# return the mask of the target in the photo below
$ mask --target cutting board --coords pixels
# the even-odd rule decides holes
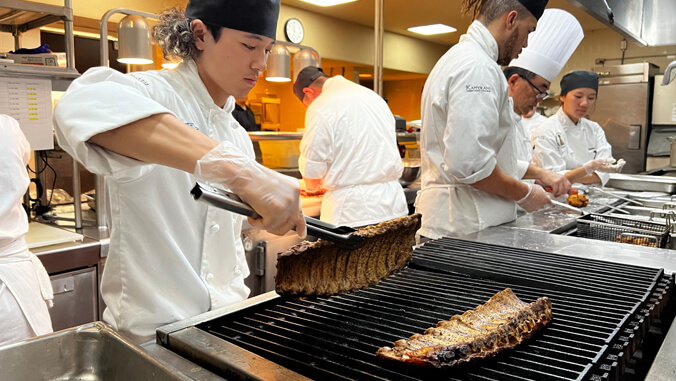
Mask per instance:
[[[25,238],[28,248],[32,249],[57,244],[76,241],[83,241],[83,235],[81,234],[75,233],[41,223],[35,222],[31,222],[29,225],[29,231]]]

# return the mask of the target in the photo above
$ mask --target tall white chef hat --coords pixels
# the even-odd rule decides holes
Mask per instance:
[[[573,15],[560,9],[546,9],[538,22],[536,31],[530,34],[528,40],[528,45],[516,59],[512,60],[509,66],[514,67],[520,67],[536,74],[551,82],[554,80],[584,37],[581,25]]]

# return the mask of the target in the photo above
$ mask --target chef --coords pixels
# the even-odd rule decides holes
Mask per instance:
[[[300,145],[299,168],[309,192],[320,186],[327,190],[322,199],[321,220],[338,225],[357,227],[376,223],[407,215],[408,209],[403,189],[399,182],[403,167],[396,140],[395,120],[385,101],[373,91],[339,76],[328,78],[319,67],[309,66],[300,71],[293,88],[295,94],[308,109],[306,114],[304,135]]]
[[[53,332],[48,307],[52,305],[53,294],[48,275],[39,259],[29,251],[24,238],[28,231],[28,220],[21,201],[29,185],[29,179],[26,168],[29,161],[30,147],[16,120],[6,115],[0,115],[0,173],[2,177],[0,181],[0,346],[9,344],[35,336]]]
[[[561,70],[584,37],[584,33],[580,24],[574,16],[567,12],[559,9],[546,9],[538,22],[538,29],[529,35],[527,48],[503,70],[509,86],[509,95],[514,103],[514,114],[517,138],[517,147],[520,177],[524,174],[532,158],[533,148],[531,142],[531,119],[546,120],[544,116],[535,112],[537,105],[549,96],[547,92],[551,83],[559,74]]]
[[[432,238],[466,234],[514,220],[517,203],[529,212],[540,209],[549,204],[550,199],[540,185],[521,183],[517,178],[517,161],[513,120],[513,106],[508,94],[508,85],[499,66],[508,64],[526,46],[528,34],[534,31],[547,3],[547,0],[465,0],[465,10],[478,16],[466,33],[437,63],[428,78],[423,91],[421,110],[422,116],[421,146],[422,168],[422,188],[417,199],[417,209],[423,216],[420,236]],[[540,171],[539,183],[552,187],[555,195],[567,193],[571,187],[565,177],[546,171]]]
[[[242,220],[240,216],[196,202],[190,196],[190,189],[199,181],[230,189],[254,208],[261,218],[248,220],[253,225],[280,235],[294,227],[300,237],[305,235],[304,218],[300,207],[299,182],[255,163],[252,144],[246,132],[232,116],[236,97],[244,97],[257,81],[275,39],[280,0],[190,0],[184,13],[177,9],[165,10],[153,31],[154,37],[165,54],[179,56],[183,61],[176,69],[123,74],[108,68],[93,68],[72,83],[55,108],[56,131],[60,146],[94,173],[106,175],[106,195],[109,206],[111,234],[110,249],[101,284],[102,295],[107,307],[102,317],[117,330],[138,343],[153,339],[157,327],[246,299],[249,292],[243,281],[249,274],[240,237]]]
[[[565,75],[561,81],[561,92],[560,99],[563,104],[559,110],[543,124],[537,127],[532,136],[532,143],[534,147],[533,161],[538,165],[544,168],[564,173],[571,181],[585,184],[600,183],[605,184],[609,178],[609,173],[615,173],[620,172],[624,164],[623,158],[616,162],[612,155],[612,147],[607,141],[602,127],[597,123],[589,120],[585,116],[592,112],[596,101],[598,86],[598,74],[586,71],[575,71]]]

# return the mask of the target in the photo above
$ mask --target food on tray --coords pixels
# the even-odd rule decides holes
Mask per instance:
[[[614,242],[623,243],[651,247],[657,247],[657,244],[655,240],[647,237],[641,237],[627,236],[617,235]]]
[[[589,201],[587,197],[583,194],[574,194],[567,197],[567,202],[568,200],[569,205],[576,207],[585,207],[587,206]]]
[[[461,315],[455,315],[448,320],[439,322],[436,327],[427,329],[424,334],[414,334],[411,338],[396,341],[393,348],[383,347],[376,352],[379,357],[413,365],[440,368],[449,368],[490,356],[509,348],[513,348],[533,335],[533,333],[550,323],[552,319],[551,300],[545,296],[529,304],[522,301],[508,288],[492,296],[486,303],[466,312]]]
[[[301,189],[300,191],[300,195],[303,196],[307,197],[318,196],[322,195],[326,193],[326,189],[320,187],[313,191],[308,191],[304,189]]]
[[[341,249],[331,242],[320,239],[315,242],[304,241],[278,255],[276,282],[276,291],[281,294],[304,295],[329,295],[349,292],[369,287],[406,266],[410,260],[415,242],[415,232],[420,228],[421,214],[414,214],[358,229],[354,234],[365,237],[364,244],[355,249]]]

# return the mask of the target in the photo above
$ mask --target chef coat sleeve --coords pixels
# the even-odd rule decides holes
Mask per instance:
[[[472,65],[452,79],[446,95],[442,95],[437,99],[446,101],[435,104],[435,108],[443,108],[446,102],[446,124],[443,137],[444,151],[444,168],[446,173],[454,178],[457,183],[472,184],[489,177],[497,164],[497,153],[495,148],[499,144],[496,140],[499,132],[499,113],[501,101],[507,94],[501,95],[500,81],[504,81],[504,76],[499,71],[479,65]]]
[[[567,170],[565,159],[561,153],[561,142],[557,141],[558,137],[554,127],[550,122],[544,122],[535,129],[531,137],[531,142],[534,146],[533,157],[533,163],[545,169],[557,172]]]
[[[82,163],[88,170],[96,174],[111,175],[121,180],[129,180],[140,177],[152,169],[153,165],[111,152],[89,141],[92,136],[120,127],[156,114],[167,113],[173,114],[165,107],[150,97],[149,88],[153,81],[148,78],[144,79],[143,73],[123,74],[113,69],[102,67],[97,67],[89,70],[70,85],[68,90],[55,106],[54,121],[59,145],[72,156]]]
[[[527,161],[523,160],[517,160],[517,178],[519,179],[523,179],[531,163]]]
[[[590,126],[594,132],[596,143],[597,151],[596,158],[613,158],[612,153],[612,147],[607,141],[604,130],[602,128],[598,123],[590,121],[592,125]],[[610,176],[608,173],[600,172],[595,172],[599,177],[604,186],[608,181]]]
[[[327,173],[334,157],[334,142],[331,125],[325,116],[318,112],[308,112],[305,132],[300,144],[299,169],[303,177],[311,179],[322,179]]]

